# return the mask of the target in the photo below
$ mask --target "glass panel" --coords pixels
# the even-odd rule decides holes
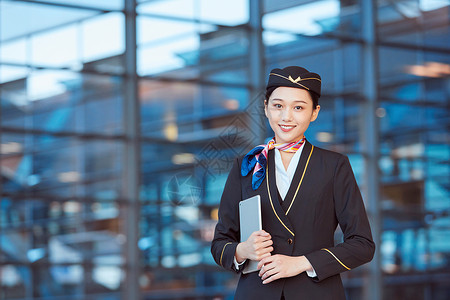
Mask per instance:
[[[8,1],[0,1],[0,33],[1,41],[4,42],[23,37],[33,32],[43,31],[55,28],[59,26],[79,21],[98,14],[98,12],[87,10],[44,5],[36,3]]]
[[[97,9],[114,10],[122,10],[124,7],[124,0],[94,0],[96,1],[88,0],[37,0],[33,0],[37,2],[42,2],[59,4],[75,6],[90,7]]]
[[[249,81],[245,65],[247,64],[248,34],[244,29],[221,27],[199,23],[144,17],[138,17],[138,67],[138,74],[143,76],[148,75],[156,75],[172,79],[195,79],[228,83],[237,83],[243,85]]]
[[[117,157],[121,157],[123,151],[121,142],[115,141],[91,141],[83,143],[67,138],[58,138],[44,135],[32,137],[24,136],[5,135],[5,139],[2,143],[2,158],[1,163],[2,169],[8,176],[3,179],[3,187],[6,192],[17,192],[23,185],[33,189],[34,195],[69,197],[74,196],[89,197],[107,200],[115,199],[121,195],[120,174],[122,166]]]
[[[26,64],[27,60],[27,39],[23,38],[19,38],[13,40],[9,42],[0,42],[0,61],[5,63],[20,64]],[[1,82],[5,82],[2,79]]]
[[[102,199],[105,197],[110,200],[111,195],[117,197],[121,194],[121,185],[117,183],[120,179],[119,172],[121,168],[120,160],[115,159],[122,156],[122,144],[118,142],[94,141],[83,143],[76,143],[70,140],[54,139],[37,139],[34,146],[41,150],[34,155],[34,174],[39,177],[40,184],[34,188],[36,193],[63,195],[67,196],[72,195],[87,196]],[[57,149],[54,148],[58,145]]]
[[[177,140],[181,142],[186,142],[205,139],[212,137],[216,129],[222,127],[220,122],[214,123],[207,122],[212,116],[222,114],[231,114],[241,110],[245,107],[249,97],[247,89],[216,86],[211,86],[192,84],[177,82],[170,83],[146,80],[141,80],[139,87],[141,100],[142,135],[167,139],[171,141]]]
[[[126,146],[134,141],[125,135],[123,118],[125,107],[124,93],[128,79],[125,75],[125,34],[124,1],[42,0],[36,1],[0,1],[0,87],[1,91],[0,142],[1,191],[0,212],[0,299],[66,298],[119,299],[126,297],[125,280],[131,275],[127,261],[138,260],[138,293],[141,297],[154,299],[232,299],[239,276],[218,267],[209,253],[222,190],[234,159],[263,141],[256,140],[256,130],[268,138],[271,134],[265,116],[255,108],[262,106],[263,91],[252,91],[249,41],[258,38],[248,25],[251,8],[256,1],[240,0],[137,0],[137,59],[141,157],[139,171],[139,211],[136,220],[124,220],[133,207],[125,198],[123,159],[128,152]],[[377,40],[379,85],[378,90],[379,145],[380,193],[381,215],[382,235],[380,244],[383,290],[386,299],[446,299],[450,291],[444,279],[448,276],[450,213],[450,149],[448,145],[449,109],[449,2],[442,0],[410,0],[404,1],[378,1]],[[363,18],[358,0],[285,1],[263,0],[263,25],[264,77],[272,68],[300,65],[320,74],[323,79],[320,115],[307,131],[307,138],[315,145],[348,155],[361,191],[367,191],[365,160],[372,159],[362,152],[365,141],[363,129],[367,121],[363,85],[366,69],[361,38]],[[363,299],[367,294],[366,281],[370,278],[368,265],[341,274],[348,299]],[[129,221],[138,227],[138,257],[127,257],[130,239],[125,235]],[[336,244],[343,239],[339,229],[334,236]]]
[[[19,85],[19,86],[23,84],[21,81],[27,76],[30,71],[30,69],[26,67],[17,67],[9,66],[5,64],[0,64],[0,84],[15,81],[14,85]],[[6,86],[4,89],[2,85],[2,95],[6,94],[7,96],[9,92],[10,92]],[[19,99],[14,101],[21,101],[21,103],[26,102],[26,101],[23,96],[22,97],[18,97]],[[2,99],[2,105],[5,105],[3,100],[3,96]]]
[[[443,143],[439,144],[435,142],[428,142],[425,148],[425,152],[427,159],[425,166],[424,172],[427,176],[427,180],[425,184],[426,209],[439,212],[441,211],[450,209],[450,191],[447,187],[449,183],[450,165],[450,148],[448,147],[448,143]]]
[[[138,13],[145,14],[149,14],[170,17],[174,17],[229,26],[236,26],[242,24],[247,23],[249,16],[248,0],[231,0],[227,1],[213,0],[167,0],[163,1],[151,1],[140,4],[137,9]]]
[[[197,18],[196,13],[196,0],[167,0],[165,1],[146,1],[143,3],[138,5],[137,12],[143,14],[154,14],[158,15],[189,19],[193,19]]]
[[[360,140],[362,119],[362,105],[358,100],[347,97],[346,99],[340,98],[331,98],[324,96],[318,101],[321,107],[318,118],[312,123],[306,132],[306,136],[312,144],[343,153],[361,152]]]
[[[20,190],[22,183],[26,183],[30,172],[26,170],[22,167],[22,162],[25,156],[26,151],[29,151],[29,146],[31,142],[29,137],[26,139],[24,135],[18,134],[9,134],[3,133],[1,137],[0,154],[0,163],[2,175],[2,192],[16,192]]]
[[[55,29],[32,35],[30,39],[31,55],[30,63],[35,66],[56,67],[62,67],[69,68],[73,66],[78,69],[80,64],[77,43],[78,29],[76,25],[70,25],[68,26],[62,27]]]
[[[74,296],[79,297],[79,295],[93,294],[92,299],[105,299],[105,296],[93,296],[108,291],[108,299],[119,299],[119,295],[113,293],[120,289],[124,272],[121,268],[114,266],[95,265],[91,267],[79,265],[65,265],[63,266],[56,266],[45,268],[43,267],[34,269],[34,298],[47,297],[50,291],[53,296]],[[84,273],[90,281],[83,277]]]
[[[67,69],[93,71],[105,73],[123,73],[123,60],[121,56],[124,52],[124,18],[122,13],[115,13],[101,14],[92,18],[92,12],[87,12],[86,17],[76,17],[72,12],[77,10],[67,10],[62,8],[32,4],[6,4],[2,2],[4,9],[0,11],[9,11],[13,16],[20,7],[19,19],[24,15],[31,14],[33,15],[19,26],[13,23],[18,19],[11,20],[9,14],[2,25],[17,30],[17,34],[13,36],[3,35],[0,46],[0,58],[3,64],[2,69],[1,82],[17,79],[13,67],[18,68],[17,64],[25,66],[33,66],[39,68],[62,68]],[[55,18],[55,22],[63,22],[57,14],[66,17],[64,24],[55,23],[58,27],[50,26],[52,18]],[[43,16],[47,18],[34,26],[27,27],[38,19],[38,16]],[[11,34],[12,30],[6,33]]]
[[[266,69],[266,75],[274,68],[278,68],[293,65],[301,66],[312,72],[320,74],[323,83],[322,88],[322,96],[333,94],[337,94],[359,92],[361,88],[361,84],[359,81],[362,75],[360,61],[362,59],[360,45],[349,43],[345,45],[333,40],[308,38],[309,37],[299,37],[296,41],[274,46],[265,47],[267,64]]]
[[[431,132],[433,127],[438,129],[439,125],[445,123],[448,119],[448,110],[443,109],[440,107],[432,107],[412,106],[404,104],[384,102],[381,106],[381,110],[379,111],[381,114],[380,122],[383,138],[390,139],[395,131],[395,136],[399,136],[395,140],[403,145],[411,140],[416,142],[421,141],[420,136],[428,127]]]
[[[114,57],[121,55],[125,52],[125,36],[124,32],[125,28],[125,21],[123,13],[109,13],[84,21],[81,25],[82,39],[81,43],[82,61],[85,63],[90,63],[94,62],[98,65],[96,69],[101,72],[109,72],[120,73],[116,69],[121,67],[122,62],[116,63],[111,66],[107,67],[107,63],[101,60],[107,59],[108,61],[112,61]]]
[[[2,223],[2,249],[7,257],[7,261],[13,260],[21,263],[48,262],[56,264],[77,263],[90,260],[100,263],[104,261],[110,264],[124,264],[121,256],[122,246],[125,241],[125,236],[121,234],[118,222],[119,208],[118,204],[101,202],[83,203],[72,201],[59,201],[48,199],[24,199],[16,198],[13,203],[7,198],[3,198],[3,208],[10,209],[11,213]]]
[[[448,7],[447,10],[447,23],[445,26],[438,28],[433,28],[427,29],[427,30],[424,35],[424,39],[422,44],[424,45],[436,47],[443,49],[447,49],[449,44],[450,44],[450,30],[448,20],[449,16],[448,15]]]
[[[2,98],[2,115],[1,122],[3,126],[25,129],[35,129],[53,132],[66,131],[116,134],[121,132],[122,120],[122,99],[121,95],[122,91],[121,81],[116,78],[105,76],[82,74],[66,71],[40,70],[31,72],[24,80],[10,82],[3,85]],[[102,118],[96,118],[100,105],[105,113]]]
[[[450,41],[448,32],[449,18],[448,1],[426,1],[419,1],[401,1],[400,2],[378,1],[378,32],[381,40],[408,45],[425,45],[428,47],[439,47],[444,50]]]
[[[394,85],[399,82],[404,84],[405,79],[412,82],[419,81],[421,77],[423,80],[428,79],[443,78],[448,76],[450,65],[448,64],[445,56],[431,53],[425,56],[420,55],[416,52],[407,50],[399,50],[399,49],[383,47],[384,48],[380,48],[380,66],[381,78],[380,82],[388,87],[396,86]],[[419,96],[424,97],[420,93]]]
[[[30,283],[31,273],[29,268],[27,267],[10,264],[2,264],[0,267],[0,274],[1,284],[0,295],[2,299],[22,299],[26,298],[30,296],[29,289],[30,291]]]
[[[296,33],[309,36],[314,36],[327,33],[338,32],[354,36],[359,34],[360,28],[359,5],[357,1],[322,0],[309,2],[300,1],[293,1],[286,3],[275,1],[266,1],[265,9],[266,13],[263,18],[263,28],[266,30],[273,30],[282,33]]]

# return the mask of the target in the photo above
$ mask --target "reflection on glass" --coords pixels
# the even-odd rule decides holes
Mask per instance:
[[[197,55],[199,44],[199,38],[195,34],[184,38],[151,47],[141,48],[138,49],[138,71],[139,75],[149,75],[158,74],[174,70],[181,69],[190,65],[197,65],[198,61],[198,55]],[[189,71],[184,70],[180,72],[175,72],[167,74],[168,77],[182,78],[187,76],[190,77],[192,76]]]
[[[36,34],[31,37],[31,44],[32,52],[30,64],[37,66],[56,67],[69,67],[77,63],[80,64],[78,52],[77,41],[78,30],[76,25],[70,25],[50,31],[44,31],[46,33]]]
[[[87,20],[82,23],[82,32],[83,40],[81,41],[83,62],[90,62],[96,60],[102,59],[121,54],[124,52],[125,48],[124,21],[124,16],[120,13],[109,13]]]
[[[97,14],[97,12],[88,10],[78,9],[73,9],[57,6],[41,5],[37,3],[8,1],[0,1],[0,21],[1,19],[0,33],[1,41],[7,41],[11,39],[20,38],[35,32],[49,30],[70,23],[74,23]]]
[[[9,66],[5,64],[1,64],[0,67],[0,84],[13,81],[20,79],[25,78],[30,71],[30,69],[26,67],[17,67]],[[2,95],[6,94],[10,92],[6,89],[2,90]],[[26,98],[25,100],[24,97],[21,97],[20,102],[26,102]]]
[[[121,131],[121,122],[122,118],[120,106],[122,102],[120,81],[111,77],[81,74],[67,71],[43,70],[37,70],[29,73],[27,77],[19,81],[3,84],[4,90],[2,94],[2,107],[3,113],[1,121],[4,126],[39,129],[52,132],[64,131],[99,132],[115,134]],[[103,107],[104,114],[103,118],[95,118],[99,106]]]
[[[263,91],[254,90],[251,41],[261,38],[248,26],[250,11],[256,1],[183,0],[137,1],[137,72],[140,121],[137,145],[126,135],[124,113],[133,99],[124,98],[130,80],[124,74],[126,61],[124,1],[50,0],[29,2],[0,1],[1,176],[0,229],[0,298],[11,299],[63,298],[120,299],[126,294],[125,281],[131,275],[129,261],[138,260],[138,292],[145,298],[232,298],[237,282],[235,274],[223,271],[214,263],[209,249],[218,215],[218,205],[227,176],[234,159],[263,141],[256,140],[256,130],[269,137],[264,115],[249,113],[262,105]],[[379,1],[376,48],[379,54],[379,98],[375,113],[380,125],[379,161],[381,220],[381,271],[386,283],[382,288],[386,299],[447,299],[449,288],[445,281],[434,279],[448,276],[450,256],[450,217],[448,124],[449,28],[448,1],[422,0],[418,1]],[[362,81],[365,76],[364,45],[360,40],[363,21],[359,0],[263,1],[263,71],[266,75],[272,68],[299,65],[320,73],[323,82],[320,121],[311,123],[308,139],[316,146],[347,154],[366,201],[366,160],[371,159],[363,151],[366,120]],[[369,274],[367,268],[342,274],[348,300],[365,298]],[[139,174],[139,199],[128,199],[124,170]],[[127,170],[128,145],[141,147],[139,169]],[[131,257],[127,224],[137,225],[137,257]],[[134,208],[138,215],[133,221],[126,217]],[[334,240],[342,240],[342,233],[338,230]]]
[[[294,7],[266,14],[263,19],[263,28],[267,30],[271,30],[289,33],[299,33],[307,35],[317,35],[321,34],[325,31],[330,31],[338,26],[340,20],[336,19],[340,13],[340,2],[335,0],[328,0],[324,1],[315,1],[309,4]],[[336,23],[332,25],[325,26],[321,25],[320,21],[324,21],[334,18]]]
[[[9,42],[0,42],[0,61],[3,63],[26,64],[27,60],[26,47],[27,40],[24,38],[19,38],[13,40]],[[0,81],[3,82],[3,80]]]
[[[37,2],[44,2],[49,3],[62,4],[75,5],[83,7],[90,7],[98,9],[116,10],[120,10],[123,9],[124,5],[124,0],[94,0],[96,1],[88,0],[35,0]],[[143,0],[137,0],[139,1],[137,2],[141,1]]]
[[[221,25],[234,26],[246,23],[248,21],[249,15],[248,0],[231,0],[227,1],[213,0],[167,0],[163,1],[153,1],[140,4],[137,9],[138,13],[180,18],[201,21]]]
[[[236,77],[236,72],[245,73],[244,67],[248,63],[246,59],[249,44],[248,39],[248,34],[243,28],[235,29],[198,23],[174,20],[163,20],[156,18],[151,18],[140,16],[138,20],[138,51],[137,64],[138,74],[142,76],[155,75],[171,79],[196,79],[216,82],[245,84],[247,76]]]
[[[222,130],[225,125],[212,123],[201,126],[197,123],[199,119],[208,119],[213,115],[218,115],[223,113],[230,114],[237,113],[246,108],[246,100],[248,97],[248,91],[243,88],[238,88],[192,84],[182,83],[168,83],[146,80],[142,80],[140,84],[142,132],[144,136],[149,136],[186,142],[211,138],[218,133],[213,133],[212,130]],[[170,89],[171,93],[167,93]]]

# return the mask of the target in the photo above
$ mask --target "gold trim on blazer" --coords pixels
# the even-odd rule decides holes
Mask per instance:
[[[285,214],[288,215],[289,212],[296,198],[298,192],[303,180],[305,174],[310,160],[311,156],[313,152],[314,147],[312,144],[312,147],[306,163],[301,179],[294,195],[290,205]]]
[[[284,223],[280,218],[276,212],[275,208],[274,207],[270,191],[269,182],[269,163],[267,163],[266,176],[266,180],[268,193],[271,206],[274,213],[281,224],[285,227],[288,232],[295,236],[295,235]],[[305,166],[302,176],[290,205],[285,215],[287,215],[290,209],[291,208],[297,194],[301,185],[309,163],[310,158],[312,154],[314,147],[315,146],[311,145],[312,147]]]
[[[223,268],[222,262],[222,258],[224,251],[225,247],[230,244],[232,243],[230,242],[229,242],[225,244],[222,250],[220,258],[220,264]]]
[[[348,270],[350,270],[352,269],[348,267],[339,260],[331,251],[325,248],[323,248],[320,250],[324,250],[331,254],[342,266]]]
[[[295,235],[282,221],[279,217],[274,208],[274,207],[270,191],[268,177],[269,172],[268,171],[268,165],[270,164],[267,164],[266,176],[266,180],[268,192],[270,203],[274,213],[278,219],[280,223],[284,226],[289,233],[291,233],[291,235],[295,236]]]

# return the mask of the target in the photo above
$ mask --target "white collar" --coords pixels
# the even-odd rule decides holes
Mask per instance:
[[[289,162],[288,169],[286,170],[283,164],[281,157],[280,150],[275,148],[275,171],[277,187],[281,197],[282,197],[283,201],[288,191],[290,186],[299,162],[300,157],[306,141],[296,152]]]

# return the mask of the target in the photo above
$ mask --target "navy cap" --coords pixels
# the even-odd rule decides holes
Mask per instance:
[[[285,87],[289,87],[300,88],[307,90],[314,93],[320,98],[321,92],[321,78],[318,74],[310,72],[306,69],[301,67],[295,66],[290,66],[283,69],[278,68],[274,69],[270,72],[269,77],[268,83],[266,89],[267,91],[271,90],[272,91],[276,88],[281,86]]]

